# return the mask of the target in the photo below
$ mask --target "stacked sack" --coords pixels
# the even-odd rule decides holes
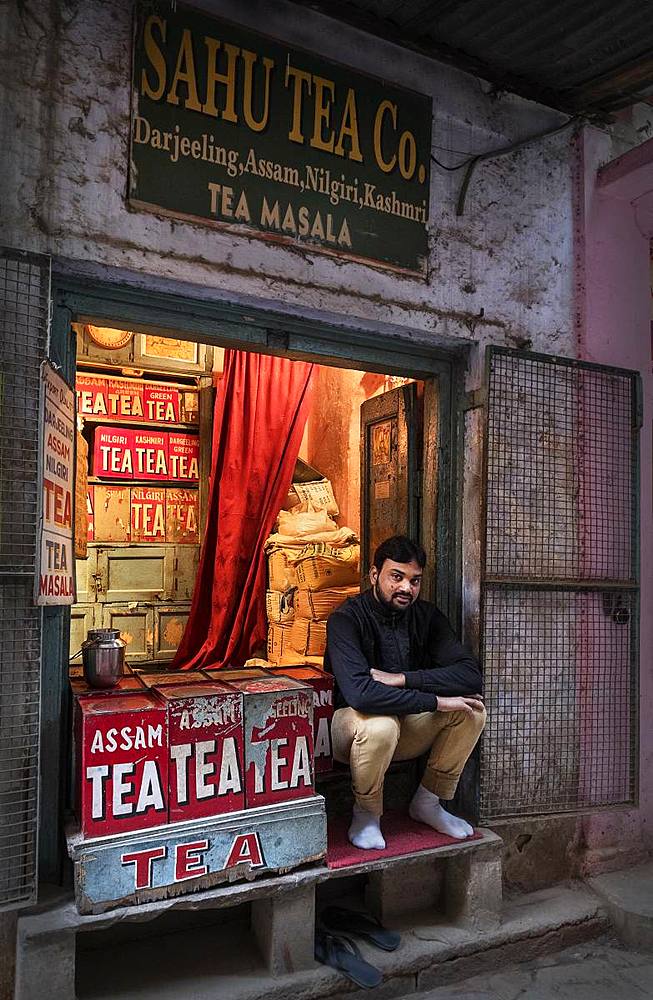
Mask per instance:
[[[315,484],[296,484],[295,488],[302,502],[290,510],[280,512],[277,532],[267,540],[269,587],[267,594],[268,634],[268,661],[282,665],[302,662],[322,666],[326,642],[326,621],[330,614],[348,598],[358,592],[360,548],[355,532],[346,527],[339,528],[329,515],[339,513],[330,484],[326,480]],[[311,495],[310,487],[320,488]]]

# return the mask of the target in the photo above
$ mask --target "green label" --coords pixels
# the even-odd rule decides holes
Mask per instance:
[[[129,200],[134,208],[203,221],[280,242],[423,274],[426,260],[432,111],[430,97],[406,90],[192,9],[178,6],[174,12],[142,13],[136,22],[129,191]]]

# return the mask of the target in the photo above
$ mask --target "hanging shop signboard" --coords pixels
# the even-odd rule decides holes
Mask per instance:
[[[431,98],[372,77],[236,25],[180,5],[154,13],[149,3],[136,19],[129,184],[129,202],[135,209],[197,220],[267,239],[423,274],[427,252],[432,105]]]
[[[40,467],[41,517],[35,590],[35,600],[37,605],[58,605],[73,604],[75,597],[74,572],[74,534],[73,507],[75,444],[75,394],[47,361],[41,367],[40,422]]]

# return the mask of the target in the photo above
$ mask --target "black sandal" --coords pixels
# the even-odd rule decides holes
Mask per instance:
[[[378,921],[369,914],[335,906],[328,906],[320,915],[320,919],[328,931],[335,933],[345,932],[359,936],[385,951],[395,951],[401,941],[400,935],[396,932],[385,929]]]
[[[335,935],[324,929],[317,928],[315,936],[315,959],[322,964],[328,965],[336,969],[361,988],[372,989],[380,985],[383,977],[381,972],[363,959],[360,951],[356,944],[347,937]]]

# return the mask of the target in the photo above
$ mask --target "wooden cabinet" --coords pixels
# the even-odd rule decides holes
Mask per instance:
[[[127,643],[126,655],[129,662],[172,659],[179,643],[188,617],[199,557],[199,545],[121,545],[107,546],[89,542],[87,559],[77,559],[77,603],[72,607],[71,620],[70,656],[79,650],[89,628],[102,627],[118,628]]]
[[[78,371],[78,413],[90,428],[86,433],[95,451],[102,434],[114,432],[135,438],[162,435],[168,451],[176,457],[188,454],[192,443],[199,439],[199,466],[186,477],[180,457],[168,474],[151,482],[135,462],[126,476],[108,466],[91,481],[89,493],[90,528],[86,558],[76,560],[77,604],[72,607],[70,653],[77,653],[90,627],[118,628],[127,645],[126,662],[168,661],[174,657],[188,619],[199,558],[199,514],[205,505],[211,455],[212,371],[221,356],[210,347],[176,338],[83,325],[76,326]]]

